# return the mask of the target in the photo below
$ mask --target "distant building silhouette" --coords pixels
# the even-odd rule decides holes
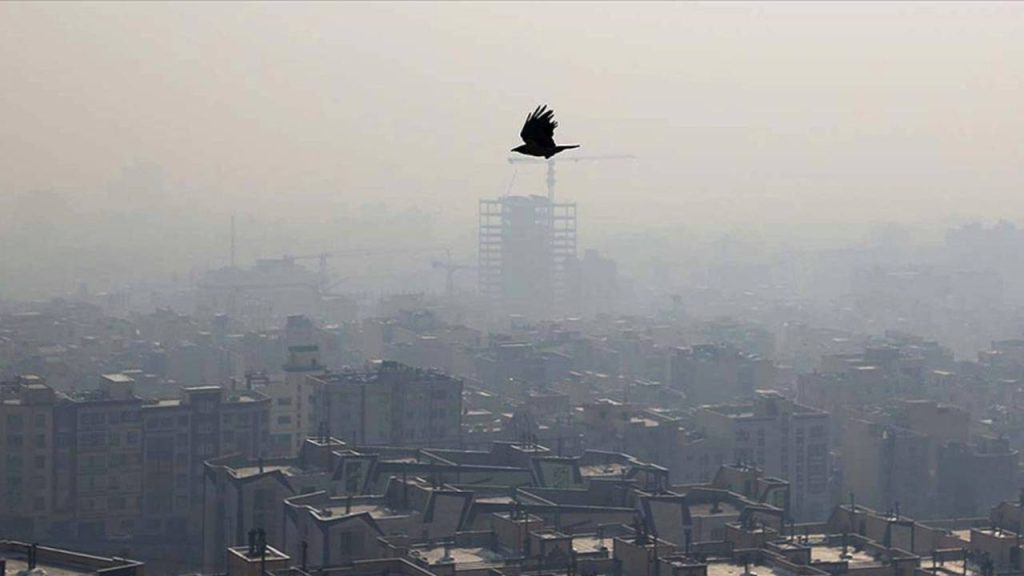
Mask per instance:
[[[480,200],[479,249],[479,279],[481,292],[491,299],[491,303],[506,313],[537,317],[545,316],[563,307],[569,292],[567,273],[567,267],[576,256],[576,238],[577,224],[575,203],[555,203],[543,196],[510,196],[492,200]]]

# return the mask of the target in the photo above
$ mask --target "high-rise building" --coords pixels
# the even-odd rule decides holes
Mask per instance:
[[[133,393],[131,378],[119,374],[109,374],[101,377],[100,388],[72,397],[62,397],[55,407],[54,416],[56,435],[55,511],[58,518],[65,519],[63,536],[89,541],[101,540],[110,537],[127,537],[135,531],[142,507],[142,400]]]
[[[256,388],[271,398],[270,419],[270,438],[267,455],[274,457],[291,457],[297,455],[307,434],[318,432],[320,423],[313,417],[316,399],[316,382],[307,377],[323,375],[326,371],[319,359],[319,348],[312,344],[289,346],[288,362],[283,366],[284,374],[283,379],[262,378]]]
[[[497,199],[480,201],[479,214],[478,277],[481,292],[505,312],[535,317],[545,315],[564,306],[569,295],[569,281],[567,269],[576,258],[576,203],[554,203],[549,197],[535,196],[507,196]]]
[[[875,509],[888,511],[900,508],[903,513],[908,515],[930,516],[929,511],[933,506],[932,483],[930,477],[930,440],[927,435],[906,428],[858,418],[850,418],[846,421],[842,444],[842,465],[844,492],[854,494],[857,501]]]
[[[798,404],[773,391],[758,391],[752,404],[705,406],[697,412],[697,423],[701,433],[708,438],[721,440],[731,445],[735,463],[757,467],[766,474],[789,481],[791,488],[790,515],[797,520],[811,521],[821,520],[829,510],[831,502],[829,486],[831,470],[829,448],[830,425],[828,413]]]
[[[119,373],[102,375],[98,389],[69,396],[57,394],[38,378],[27,376],[0,387],[0,445],[5,447],[0,466],[0,529],[29,539],[48,538],[87,544],[136,538],[176,536],[175,544],[186,546],[196,533],[201,503],[203,461],[224,454],[241,454],[255,459],[265,451],[269,420],[269,397],[253,391],[231,391],[215,386],[184,388],[181,398],[147,401],[134,394],[132,378]]]

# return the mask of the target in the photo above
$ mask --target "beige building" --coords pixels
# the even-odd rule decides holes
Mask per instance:
[[[320,362],[318,347],[313,345],[289,346],[288,362],[284,366],[284,379],[263,379],[255,388],[270,397],[270,406],[269,439],[267,456],[278,458],[294,457],[298,454],[306,437],[311,434],[317,434],[320,430],[320,424],[314,417],[318,383],[310,377],[322,376],[326,371]]]

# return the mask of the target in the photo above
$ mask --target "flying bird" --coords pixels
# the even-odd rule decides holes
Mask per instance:
[[[553,133],[558,124],[553,118],[554,112],[545,106],[537,106],[533,113],[528,115],[521,131],[520,135],[525,144],[519,146],[511,150],[525,155],[541,157],[548,159],[564,150],[578,148],[580,145],[556,145],[553,139]]]

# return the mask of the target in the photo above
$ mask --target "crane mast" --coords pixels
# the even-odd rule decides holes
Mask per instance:
[[[634,155],[593,155],[589,156],[576,156],[553,158],[544,160],[540,159],[524,157],[509,157],[507,161],[511,164],[535,164],[544,163],[547,165],[546,174],[546,181],[548,200],[553,205],[555,201],[556,167],[556,162],[572,162],[574,163],[592,161],[636,159]]]

